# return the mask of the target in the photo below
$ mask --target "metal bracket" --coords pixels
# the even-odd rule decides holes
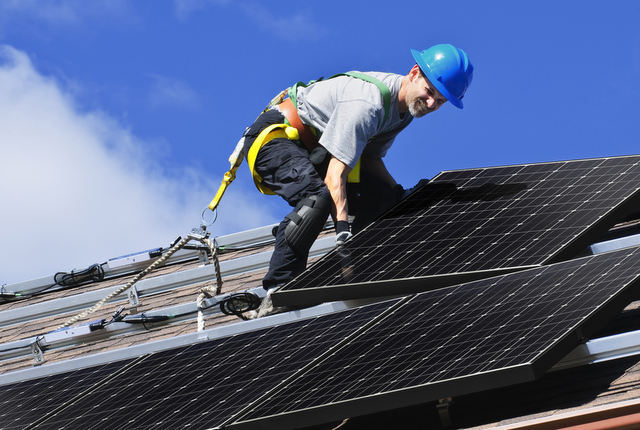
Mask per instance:
[[[206,225],[202,224],[199,228],[192,229],[189,235],[190,238],[201,241],[208,238],[211,233],[206,231]],[[204,246],[204,241],[203,246],[198,248],[199,260],[200,265],[207,265],[211,264],[209,256],[209,251],[208,247]]]
[[[43,351],[38,342],[38,340],[35,341],[35,342],[30,345],[32,354],[33,354],[34,358],[34,365],[38,365],[43,364],[45,360],[44,358]]]
[[[207,265],[211,264],[211,261],[210,261],[208,249],[200,248],[198,250],[199,260],[199,264],[202,265]]]
[[[194,239],[199,240],[209,237],[210,233],[206,231],[206,225],[202,225],[198,228],[193,228],[190,233],[189,236]]]
[[[438,403],[436,407],[438,411],[441,423],[443,428],[448,428],[452,427],[452,422],[450,414],[449,408],[452,403],[452,398],[446,398],[442,399],[439,399]]]
[[[130,309],[134,309],[137,308],[140,303],[140,302],[137,290],[135,285],[132,285],[132,286],[129,290],[128,294],[129,304]]]

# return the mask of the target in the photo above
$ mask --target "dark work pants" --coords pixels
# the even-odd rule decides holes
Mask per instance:
[[[260,150],[254,167],[263,180],[264,184],[294,207],[304,198],[316,195],[330,200],[331,196],[322,178],[310,160],[308,151],[298,145],[298,142],[285,139],[274,139]],[[350,214],[355,216],[352,226],[352,230],[355,234],[400,200],[402,188],[393,188],[385,182],[363,170],[360,184],[349,186],[349,204]],[[299,253],[290,247],[284,236],[285,229],[290,221],[286,218],[278,225],[275,246],[267,274],[263,280],[263,286],[266,290],[291,280],[306,268],[309,252]],[[245,134],[245,155],[261,131],[270,125],[284,122],[284,118],[278,110],[271,110],[261,115]]]
[[[266,145],[259,151],[255,165],[256,172],[262,177],[264,184],[294,207],[303,199],[315,195],[331,201],[330,194],[324,182],[310,161],[308,151],[300,147],[296,141],[285,139],[274,139]],[[292,279],[306,268],[308,257],[308,251],[300,253],[291,248],[285,238],[284,231],[290,221],[286,217],[277,228],[275,248],[270,263],[268,272],[263,281],[263,287],[267,290],[277,285],[284,284]],[[245,153],[261,131],[269,125],[284,122],[284,118],[279,111],[273,110],[261,115],[245,134]],[[320,231],[315,233],[316,237]]]

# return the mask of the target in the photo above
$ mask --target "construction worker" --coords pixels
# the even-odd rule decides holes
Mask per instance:
[[[306,84],[300,83],[280,94],[244,133],[244,149],[257,187],[264,193],[281,195],[294,209],[277,227],[275,248],[263,286],[268,292],[260,308],[250,317],[259,317],[273,312],[271,293],[292,279],[306,268],[309,250],[331,213],[334,222],[338,246],[384,211],[400,200],[404,192],[385,167],[383,159],[395,138],[412,120],[437,110],[448,101],[458,108],[463,108],[462,99],[472,80],[473,67],[464,51],[448,44],[440,44],[423,51],[410,50],[417,64],[406,75],[372,72],[365,73],[353,72]],[[349,175],[357,166],[361,179],[355,192],[347,185]],[[355,214],[351,230],[348,220],[349,213]]]

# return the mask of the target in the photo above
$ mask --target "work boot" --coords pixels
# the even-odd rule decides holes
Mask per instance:
[[[271,297],[271,294],[280,288],[280,286],[276,286],[268,290],[266,295],[263,299],[258,309],[251,311],[247,313],[247,319],[254,319],[266,316],[281,313],[290,310],[286,307],[274,307]]]

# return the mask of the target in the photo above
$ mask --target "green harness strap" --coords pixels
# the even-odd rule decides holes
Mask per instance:
[[[381,93],[383,100],[384,114],[382,124],[383,126],[388,118],[391,102],[391,92],[387,85],[380,80],[364,73],[358,72],[348,72],[334,75],[328,78],[329,79],[340,76],[347,76],[359,79],[373,84],[377,86]],[[298,82],[288,90],[288,95],[296,109],[297,107],[297,91],[299,87],[307,87],[312,84],[317,82],[320,80],[313,80],[306,84],[303,82]],[[360,161],[359,159],[356,165],[349,174],[348,178],[348,182],[353,183],[360,183]],[[281,93],[278,97],[283,97],[285,95]]]
[[[384,125],[388,117],[390,109],[391,101],[391,93],[387,85],[380,80],[366,74],[358,72],[349,72],[347,73],[335,75],[336,76],[344,75],[349,76],[366,81],[373,84],[377,86],[380,91],[383,98],[384,114],[382,124]]]
[[[364,73],[358,72],[348,72],[334,75],[328,78],[329,79],[340,76],[348,76],[362,80],[376,85],[380,91],[383,98],[384,114],[382,125],[386,122],[390,110],[391,100],[391,93],[387,85],[380,80]],[[288,94],[294,106],[297,106],[297,91],[299,87],[307,87],[312,84],[317,82],[320,80],[313,80],[308,83],[298,82],[288,90]]]

